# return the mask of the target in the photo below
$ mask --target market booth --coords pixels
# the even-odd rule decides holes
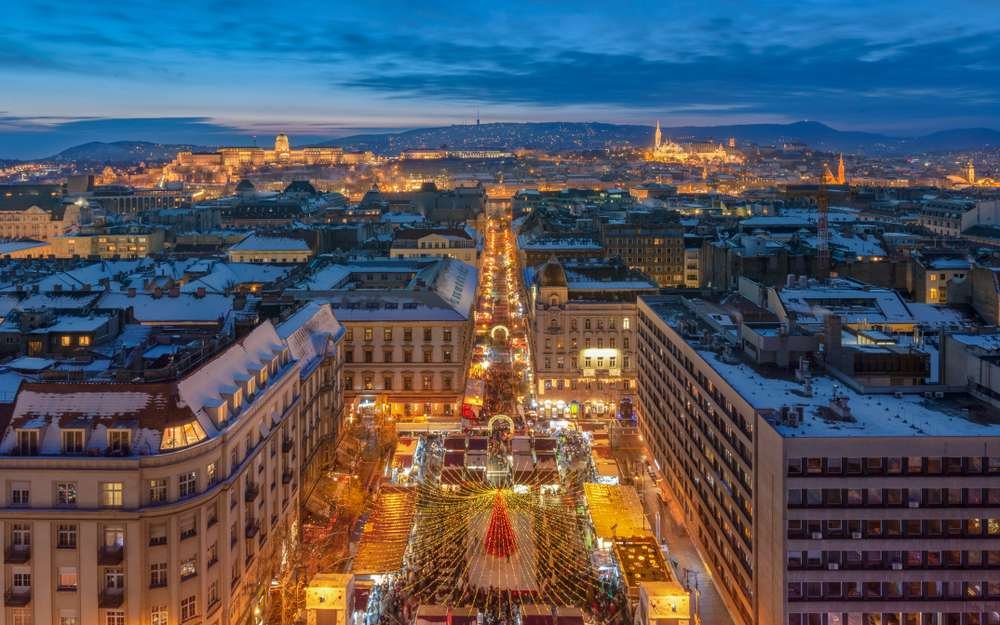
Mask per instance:
[[[573,607],[554,607],[550,605],[538,604],[524,604],[520,607],[521,625],[581,625],[585,624],[584,613],[581,609]]]
[[[319,573],[311,579],[306,590],[307,625],[337,625],[348,622],[347,617],[352,611],[351,601],[354,585],[354,576],[349,574]]]
[[[692,595],[676,582],[639,582],[639,599],[636,617],[636,625],[689,625],[693,623],[691,599]]]
[[[438,605],[421,605],[417,609],[413,625],[435,625],[439,624],[458,625],[477,625],[478,609],[470,607],[449,607]]]

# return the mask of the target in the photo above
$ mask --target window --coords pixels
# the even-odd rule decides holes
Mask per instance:
[[[429,374],[424,374],[422,377],[422,389],[426,391],[429,390],[433,390],[433,376]]]
[[[393,380],[392,376],[386,375],[383,379],[383,386],[384,390],[392,390],[393,383],[392,385]]]
[[[345,340],[349,342],[350,342],[354,340],[353,333],[353,329],[347,329],[345,335]]]
[[[403,340],[406,342],[412,342],[412,328],[404,328],[403,333]]]
[[[31,608],[12,608],[12,625],[32,625],[32,612]]]
[[[60,338],[60,345],[64,347],[68,347],[72,345],[72,337],[69,335],[62,335]]]
[[[393,332],[392,328],[383,328],[383,342],[391,342],[393,339]]]
[[[11,493],[10,500],[12,506],[26,506],[30,505],[30,489],[28,483],[24,482],[14,482],[11,487]]]
[[[57,498],[57,504],[61,506],[75,506],[77,503],[77,485],[73,482],[61,482],[56,484]]]
[[[363,333],[364,341],[369,342],[373,340],[373,328],[364,328]]]
[[[91,345],[91,337],[88,335],[82,335],[78,337],[78,345],[86,347]]]
[[[412,376],[404,375],[403,378],[403,391],[412,391],[413,383]]]
[[[442,377],[442,386],[443,390],[452,390],[452,376],[445,374]]]
[[[120,482],[104,482],[100,484],[100,503],[102,507],[121,507],[123,504],[123,484]]]
[[[167,501],[167,480],[163,478],[149,480],[149,499],[150,503],[161,503]]]
[[[108,450],[113,453],[126,454],[130,453],[130,431],[126,430],[108,430]]]
[[[208,586],[207,602],[209,606],[215,605],[219,600],[218,581],[214,581]]]
[[[105,625],[126,625],[125,614],[124,610],[107,610],[106,612]]]
[[[57,529],[57,548],[62,549],[75,549],[77,545],[77,526],[72,524],[60,524]]]
[[[38,454],[39,446],[38,442],[39,434],[37,430],[17,430],[16,455],[34,455]]]
[[[423,349],[423,362],[433,362],[433,349]]]
[[[78,586],[78,575],[76,567],[59,567],[57,588],[64,591],[69,590],[76,590]]]
[[[430,328],[424,328],[423,331],[423,338],[424,342],[428,342],[432,341],[432,329]]]
[[[452,351],[449,349],[444,349],[442,354],[443,362],[448,363],[452,362]]]
[[[452,340],[452,330],[450,329],[445,329],[442,331],[443,337],[443,341],[449,344]]]
[[[197,558],[191,558],[181,562],[180,567],[180,576],[182,580],[195,576],[198,572],[197,565]]]
[[[151,608],[150,625],[168,625],[168,614],[166,606],[155,606]]]
[[[150,579],[149,584],[151,588],[163,587],[167,585],[167,563],[163,562],[159,562],[150,564]]]
[[[63,453],[70,454],[76,454],[83,453],[84,449],[84,432],[81,430],[64,430],[62,433],[62,447]]]
[[[197,471],[191,471],[180,475],[178,484],[180,497],[188,497],[197,493]]]
[[[186,621],[197,616],[197,601],[196,596],[189,596],[181,601],[181,622]]]
[[[206,470],[206,474],[207,484],[211,485],[216,483],[218,479],[218,471],[217,462],[213,462],[208,464]]]
[[[80,625],[80,621],[75,611],[67,610],[60,610],[59,625]]]

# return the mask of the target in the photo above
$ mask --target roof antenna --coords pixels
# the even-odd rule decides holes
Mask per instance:
[[[480,113],[479,108],[477,105],[476,114],[476,126],[478,127],[480,124]]]

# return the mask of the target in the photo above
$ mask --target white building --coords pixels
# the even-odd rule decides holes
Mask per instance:
[[[228,249],[228,257],[231,262],[256,263],[305,263],[311,258],[312,252],[307,243],[300,239],[281,237],[267,237],[251,234]]]

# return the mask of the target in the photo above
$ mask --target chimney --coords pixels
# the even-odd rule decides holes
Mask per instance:
[[[153,291],[153,295],[155,298],[159,298],[163,296],[163,291],[161,287],[157,286],[156,286]]]
[[[786,276],[786,285],[785,283],[786,288],[795,288],[796,284],[796,274],[791,273]]]
[[[134,287],[129,287],[127,291],[127,294],[129,298],[134,298],[136,295],[137,289]]]
[[[825,360],[836,367],[842,347],[842,322],[840,317],[836,315],[829,315],[824,318],[824,336]]]
[[[198,298],[202,298],[206,295],[206,291],[205,287],[199,287],[196,289],[195,296]]]
[[[175,286],[171,286],[168,291],[168,293],[169,297],[174,298],[179,297],[180,293],[179,287]]]

